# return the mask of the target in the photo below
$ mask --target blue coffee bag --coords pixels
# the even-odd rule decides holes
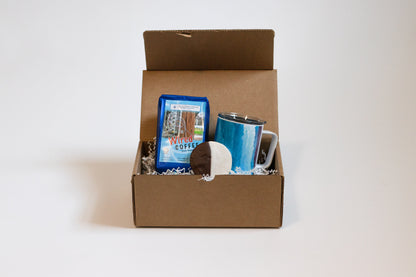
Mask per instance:
[[[158,119],[156,147],[156,159],[155,163],[157,172],[163,172],[169,169],[181,168],[189,172],[190,166],[190,156],[194,148],[201,143],[207,140],[208,135],[209,117],[210,112],[208,99],[205,97],[199,97],[175,95],[160,95],[158,106]]]

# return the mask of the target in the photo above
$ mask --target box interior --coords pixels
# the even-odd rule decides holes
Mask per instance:
[[[194,96],[204,96],[208,98],[210,105],[209,139],[214,139],[217,116],[219,112],[236,112],[246,114],[260,118],[267,121],[265,129],[279,134],[278,127],[277,104],[277,74],[276,70],[208,70],[206,71],[143,71],[143,78],[141,120],[140,137],[142,141],[150,141],[156,136],[157,120],[157,108],[158,100],[161,94],[174,94]]]
[[[205,71],[143,71],[142,105],[140,137],[143,142],[151,141],[156,137],[157,121],[157,105],[160,94],[174,94],[194,96],[205,96],[209,98],[210,108],[209,139],[214,140],[217,117],[219,112],[235,112],[242,113],[257,117],[266,120],[267,122],[264,128],[279,134],[278,126],[277,105],[277,72],[274,70],[209,70]],[[269,137],[264,136],[262,140],[262,148],[267,154]],[[278,169],[278,165],[274,168]]]
[[[149,146],[154,142],[152,141],[142,141],[138,150],[136,160],[137,158],[137,164],[135,165],[134,174],[144,174],[143,170],[142,172],[141,158],[149,155],[149,151],[150,147]],[[274,154],[274,157],[271,166],[268,168],[271,170],[276,170],[275,175],[282,175],[282,173],[279,160],[280,155],[280,151],[281,150],[277,149]],[[266,153],[267,152],[268,148],[264,148]]]

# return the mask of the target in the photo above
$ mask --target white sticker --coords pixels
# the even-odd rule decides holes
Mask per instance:
[[[171,104],[171,110],[189,111],[195,112],[199,112],[200,110],[200,106],[193,105],[179,104]]]

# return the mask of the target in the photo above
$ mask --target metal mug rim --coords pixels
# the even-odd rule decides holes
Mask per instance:
[[[218,112],[218,117],[235,122],[240,123],[254,125],[262,125],[266,124],[266,121],[256,117],[242,114],[234,112],[220,112],[219,114]]]

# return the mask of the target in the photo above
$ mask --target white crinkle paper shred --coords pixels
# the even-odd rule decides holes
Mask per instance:
[[[192,170],[188,171],[182,168],[170,169],[160,173],[155,170],[156,141],[155,137],[152,142],[148,142],[148,153],[142,157],[142,171],[141,169],[142,174],[151,175],[194,175]],[[230,170],[230,175],[266,175],[277,174],[279,171],[272,169],[270,170],[262,168],[256,168],[250,171],[244,171],[237,167],[235,171]],[[215,176],[206,175],[202,175],[202,177],[197,180],[210,181],[214,180]],[[265,154],[263,150],[263,156]]]

